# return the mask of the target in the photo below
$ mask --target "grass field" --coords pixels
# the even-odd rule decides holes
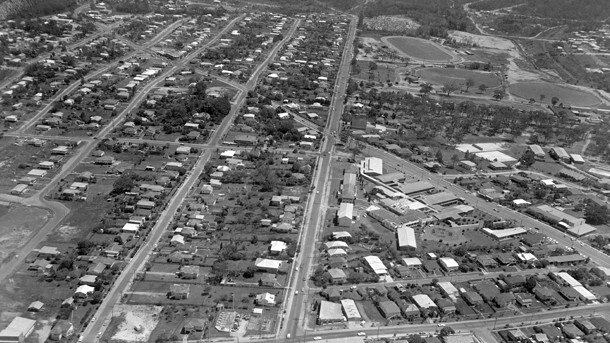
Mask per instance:
[[[545,101],[550,103],[553,96],[556,97],[565,105],[578,106],[589,106],[598,105],[601,101],[596,95],[575,88],[543,82],[521,82],[510,85],[509,88],[510,93],[516,96],[526,99],[533,98],[537,100],[539,99],[540,95],[545,95]]]
[[[371,63],[364,61],[358,61],[356,70],[360,73],[354,73],[354,78],[359,80],[379,82],[383,83],[388,82],[394,82],[396,77],[395,72],[395,67],[390,66],[383,64],[374,64],[377,66],[372,71],[371,67]]]
[[[465,85],[467,79],[472,79],[475,84],[470,89],[477,89],[479,85],[484,84],[490,88],[496,87],[500,85],[500,81],[496,75],[492,73],[468,70],[464,69],[440,68],[427,68],[418,70],[421,77],[428,82],[435,84],[441,85],[449,83],[453,83],[457,85]]]
[[[438,62],[448,62],[453,60],[453,55],[435,43],[427,40],[411,37],[394,36],[390,37],[384,37],[386,42],[402,53],[414,59]]]
[[[11,69],[8,69],[0,68],[0,82],[2,82],[6,79],[10,77],[16,73],[16,71]]]

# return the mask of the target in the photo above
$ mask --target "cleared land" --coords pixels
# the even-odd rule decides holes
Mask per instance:
[[[492,88],[500,85],[500,81],[496,75],[492,73],[468,70],[464,69],[431,68],[427,68],[419,70],[419,74],[421,78],[431,83],[442,85],[448,83],[453,83],[457,85],[464,85],[467,79],[472,79],[475,84],[470,88],[475,89],[480,85],[483,84]]]
[[[449,62],[453,60],[454,56],[442,47],[433,42],[419,38],[399,36],[392,36],[390,37],[383,37],[382,40],[400,52],[414,59],[438,62]]]
[[[16,206],[13,205],[9,207],[5,206],[0,206],[0,263],[12,253],[25,244],[32,234],[43,226],[49,218],[49,213],[45,210],[36,207]]]
[[[566,105],[579,106],[592,106],[600,104],[601,100],[595,95],[586,91],[566,86],[543,82],[521,82],[510,85],[509,88],[510,93],[516,96],[526,99],[532,98],[532,97],[537,99],[540,95],[545,95],[548,102],[554,97],[560,98],[558,100]]]

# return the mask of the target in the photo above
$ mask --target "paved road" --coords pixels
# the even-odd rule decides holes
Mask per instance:
[[[315,249],[319,231],[323,226],[326,209],[328,202],[330,189],[327,185],[331,169],[332,153],[335,141],[334,137],[327,133],[338,130],[343,108],[343,96],[347,87],[353,50],[353,42],[355,38],[357,18],[353,17],[350,26],[333,96],[329,118],[325,131],[326,135],[321,149],[322,155],[318,161],[313,183],[315,190],[308,202],[300,240],[301,253],[295,258],[294,267],[291,273],[292,284],[284,302],[285,306],[284,310],[288,315],[284,320],[278,331],[278,337],[282,338],[289,334],[295,336],[305,324],[305,317],[302,310],[307,310],[308,302],[307,281],[315,260]],[[298,296],[293,292],[299,291]],[[295,270],[298,265],[299,270]]]
[[[174,215],[191,189],[198,181],[198,177],[203,171],[206,164],[212,156],[219,142],[228,131],[241,106],[246,100],[247,92],[242,92],[237,102],[229,114],[211,136],[209,147],[198,159],[193,169],[188,173],[186,178],[159,217],[159,219],[152,229],[150,235],[121,273],[99,307],[94,317],[100,319],[90,324],[82,333],[85,342],[96,342],[96,333],[104,331],[109,323],[112,309],[122,295],[126,291],[138,269],[142,267],[163,234],[173,219]],[[284,39],[271,50],[267,58],[255,71],[246,85],[247,89],[252,89],[256,86],[258,79],[270,61],[284,44],[288,41],[295,32],[300,20],[297,20]],[[226,32],[243,16],[233,20],[217,37]]]
[[[469,204],[489,213],[494,213],[498,216],[504,219],[512,219],[520,226],[528,228],[537,228],[547,236],[555,240],[560,244],[569,247],[573,246],[580,253],[586,256],[590,257],[591,261],[601,266],[610,267],[610,256],[582,242],[574,243],[571,238],[559,230],[533,218],[498,204],[486,201],[458,186],[445,180],[442,175],[429,172],[412,163],[404,160],[392,154],[377,148],[368,145],[364,152],[367,156],[372,156],[384,159],[384,164],[414,177],[428,180],[439,189],[445,189],[464,199]]]
[[[559,309],[540,312],[536,313],[485,319],[480,319],[446,323],[444,324],[449,326],[457,332],[483,331],[487,332],[495,327],[497,329],[503,328],[507,325],[516,326],[529,326],[537,323],[541,324],[552,323],[554,319],[564,317],[587,317],[610,311],[610,304],[597,304],[563,309]],[[352,329],[344,329],[324,330],[321,328],[318,330],[309,330],[305,333],[297,337],[293,336],[289,339],[250,339],[254,342],[292,342],[313,341],[315,336],[323,339],[319,342],[329,339],[356,337],[357,332],[365,332],[369,338],[383,337],[404,336],[422,333],[426,334],[439,332],[441,328],[436,324],[403,324],[405,325],[383,326],[370,328]]]

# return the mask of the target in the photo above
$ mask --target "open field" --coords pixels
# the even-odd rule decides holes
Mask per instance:
[[[475,89],[480,85],[483,84],[491,88],[496,87],[500,85],[500,81],[494,73],[475,71],[463,69],[433,68],[427,68],[425,69],[420,69],[419,72],[420,77],[430,83],[441,85],[449,83],[453,83],[457,85],[464,85],[467,79],[473,79],[474,85],[470,88]]]
[[[419,38],[399,36],[391,36],[389,37],[383,37],[382,40],[400,52],[414,59],[438,62],[449,62],[453,60],[454,56],[444,48],[433,42]]]
[[[393,82],[396,78],[396,66],[387,64],[377,63],[373,64],[367,61],[358,61],[357,66],[354,70],[354,78],[360,80],[380,82],[382,83],[387,82]]]
[[[0,206],[0,263],[12,253],[23,245],[36,230],[43,226],[49,217],[49,213],[45,210],[36,207],[16,206]]]
[[[510,93],[516,96],[526,99],[533,98],[531,97],[537,98],[541,95],[545,95],[550,103],[551,97],[556,97],[566,105],[577,106],[591,106],[598,105],[601,101],[596,95],[582,90],[566,86],[543,82],[519,82],[521,83],[510,84],[509,89]]]

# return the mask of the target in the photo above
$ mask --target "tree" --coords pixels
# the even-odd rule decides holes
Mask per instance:
[[[127,172],[129,173],[122,174],[113,184],[113,188],[111,192],[112,195],[116,195],[124,193],[130,190],[135,186],[135,182],[138,176],[133,173]]]
[[[554,107],[559,101],[559,98],[555,96],[554,95],[551,99],[551,102]]]
[[[607,223],[610,214],[607,206],[603,206],[593,202],[587,204],[585,211],[585,217],[586,223],[593,225],[602,225]]]
[[[503,90],[502,90],[499,89],[494,91],[493,98],[497,100],[497,101],[501,100],[504,96],[505,94]]]
[[[465,84],[466,88],[466,92],[468,92],[470,87],[474,86],[475,85],[475,81],[471,78],[467,78]]]
[[[520,161],[522,162],[520,163],[526,167],[529,167],[535,163],[535,154],[530,150],[532,149],[527,149],[523,154]]]
[[[478,88],[481,92],[481,93],[485,93],[488,88],[488,86],[484,84],[480,84]]]
[[[429,83],[423,83],[420,88],[420,93],[423,93],[421,94],[426,95],[432,92],[433,88]]]
[[[454,92],[459,88],[454,84],[456,83],[446,83],[448,84],[444,84],[441,90],[443,92],[448,96],[450,95],[450,93]]]
[[[453,154],[451,158],[451,160],[453,164],[454,167],[459,161],[459,156],[457,154]]]
[[[440,336],[442,337],[447,336],[453,334],[455,334],[455,330],[453,329],[449,326],[444,326],[440,331]]]
[[[536,287],[537,283],[536,277],[534,276],[529,276],[526,280],[526,281],[525,287],[530,291],[531,291]]]
[[[436,158],[438,162],[438,163],[443,164],[443,155],[441,150],[439,149],[436,154]]]
[[[539,101],[542,102],[543,102],[546,97],[546,95],[542,94],[540,94],[539,97]]]

